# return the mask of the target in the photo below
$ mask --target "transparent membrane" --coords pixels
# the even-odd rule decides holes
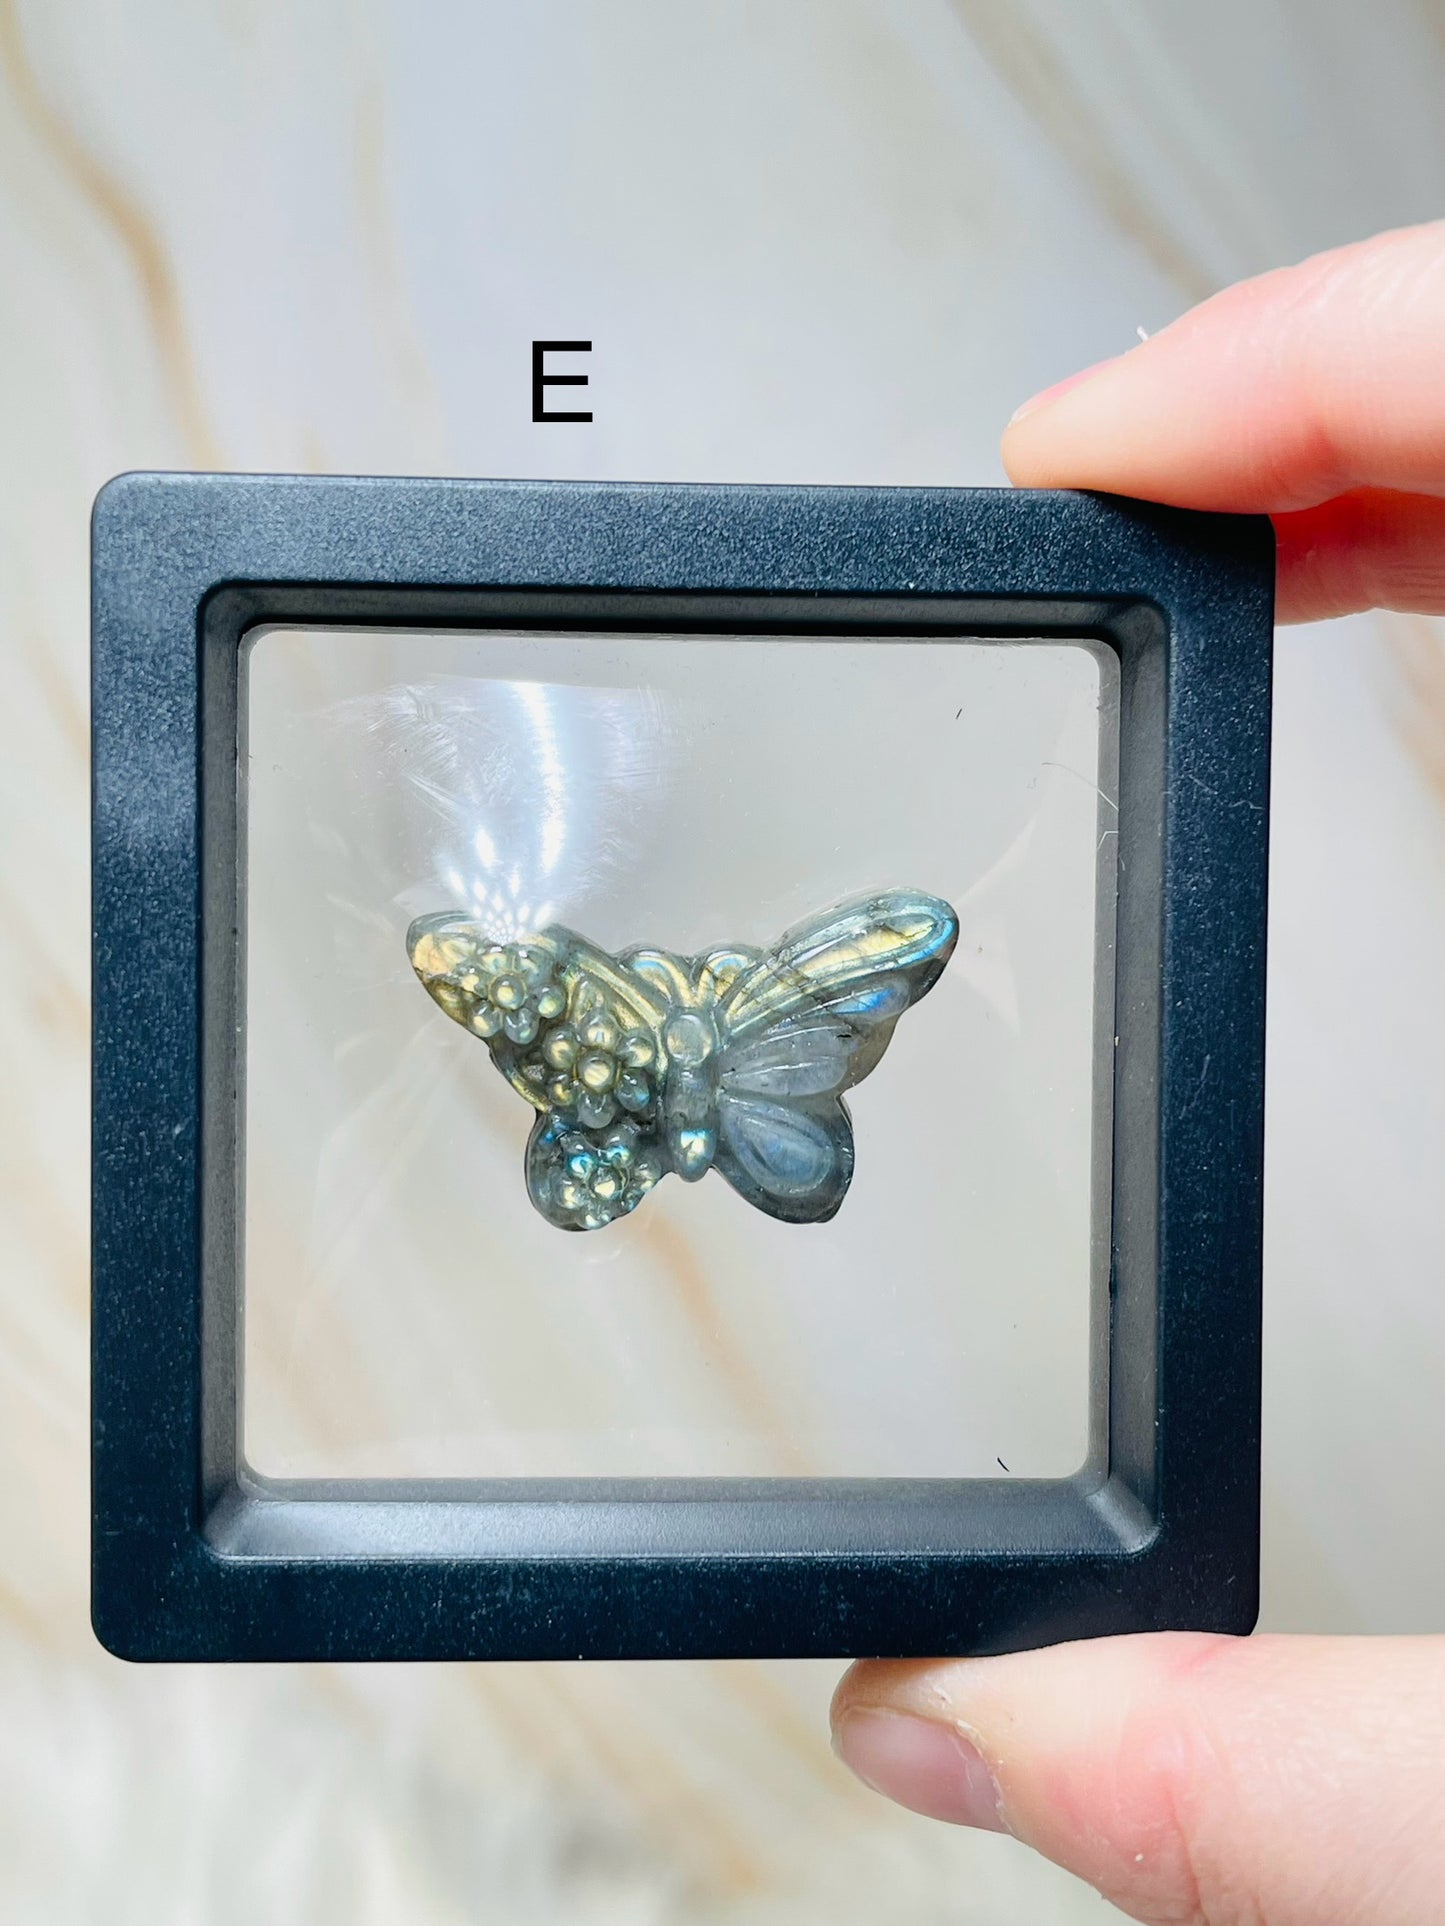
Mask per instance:
[[[253,1470],[275,1477],[1068,1475],[1087,1454],[1091,1305],[1108,1249],[1106,1167],[1117,691],[1113,658],[1091,643],[269,629],[255,632],[244,655],[244,1448]],[[533,1113],[473,1038],[430,1001],[409,965],[404,939],[413,917],[464,908],[504,941],[559,922],[612,953],[644,942],[687,956],[734,944],[765,945],[806,916],[862,892],[907,887],[945,898],[959,913],[958,947],[932,992],[906,1013],[873,1073],[848,1094],[858,1158],[849,1196],[828,1224],[790,1226],[749,1207],[714,1170],[694,1185],[669,1175],[630,1217],[584,1235],[552,1228],[528,1201],[522,1160]]]

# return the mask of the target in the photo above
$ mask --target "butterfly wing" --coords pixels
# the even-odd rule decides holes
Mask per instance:
[[[851,1122],[840,1095],[870,1073],[881,1057],[903,1012],[933,987],[957,940],[957,916],[943,900],[916,892],[897,891],[847,902],[788,931],[773,949],[739,971],[719,1000],[718,1169],[749,1202],[787,1222],[824,1221],[838,1211],[851,1179],[854,1157]]]
[[[519,943],[498,943],[472,918],[450,912],[419,918],[407,935],[411,966],[430,995],[452,1019],[485,1042],[499,1071],[540,1114],[529,1141],[525,1166],[529,1193],[543,1215],[564,1229],[591,1229],[634,1207],[663,1170],[658,1146],[662,1062],[657,1030],[666,1007],[650,984],[573,931],[553,925]]]
[[[846,1107],[838,1098],[781,1102],[737,1095],[720,1088],[717,1100],[718,1134],[714,1165],[746,1201],[785,1223],[820,1222],[832,1217],[841,1205],[851,1181],[854,1161],[852,1126]]]
[[[543,1111],[560,1105],[548,1092],[559,1071],[575,1072],[588,1052],[610,1059],[618,1072],[631,1068],[646,1072],[656,1060],[656,1034],[665,1006],[645,982],[578,934],[555,924],[517,944],[497,942],[474,919],[448,911],[416,920],[408,933],[407,946],[412,967],[429,994],[452,1019],[485,1041],[498,1067],[528,1101]],[[616,1088],[603,1063],[592,1065],[592,1080],[602,1091]]]
[[[735,1039],[835,1000],[842,1014],[856,998],[862,998],[858,1012],[870,1029],[885,1017],[895,1018],[930,989],[948,961],[958,937],[957,915],[944,900],[915,891],[899,890],[853,899],[793,927],[753,964],[739,971],[720,1000],[720,1014],[727,1034]],[[883,994],[876,1006],[868,1004],[870,985]]]
[[[662,1177],[665,1167],[657,1125],[626,1120],[604,1131],[579,1130],[554,1112],[537,1117],[528,1141],[525,1170],[528,1193],[536,1209],[554,1226],[571,1232],[598,1229],[633,1210]]]

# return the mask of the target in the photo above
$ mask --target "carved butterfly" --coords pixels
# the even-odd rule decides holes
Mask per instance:
[[[785,1223],[821,1222],[835,1215],[847,1191],[854,1166],[853,1128],[841,1095],[875,1068],[902,1013],[934,985],[957,942],[957,917],[947,902],[921,893],[899,890],[853,900],[793,927],[769,949],[726,948],[688,959],[645,947],[611,956],[568,929],[553,925],[519,943],[495,942],[477,922],[457,911],[423,916],[408,930],[408,954],[419,980],[447,1015],[486,1041],[495,1065],[538,1112],[526,1150],[526,1182],[533,1204],[551,1224],[567,1230],[594,1230],[631,1211],[669,1170],[692,1183],[715,1166],[745,1200]]]

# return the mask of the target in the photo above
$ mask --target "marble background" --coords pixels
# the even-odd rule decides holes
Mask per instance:
[[[1228,279],[1380,227],[1439,214],[1445,181],[1445,10],[1434,0],[1215,0],[895,0],[384,5],[383,0],[0,0],[0,652],[7,838],[0,896],[3,1206],[0,1233],[0,1912],[28,1926],[225,1926],[232,1921],[647,1923],[922,1919],[1008,1926],[1112,1917],[1103,1904],[1004,1840],[958,1835],[888,1810],[846,1780],[822,1740],[831,1666],[129,1670],[98,1652],[86,1626],[86,514],[101,481],[133,466],[924,483],[997,481],[997,428],[1022,395],[1131,341]],[[1439,1626],[1445,1592],[1445,1299],[1439,1171],[1445,1166],[1445,642],[1430,623],[1374,616],[1282,636],[1278,676],[1268,1195],[1266,1621],[1276,1626],[1385,1631]],[[524,366],[534,336],[593,338],[593,426],[533,427]]]

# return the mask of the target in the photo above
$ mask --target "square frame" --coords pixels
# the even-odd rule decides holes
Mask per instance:
[[[1264,969],[1273,543],[1268,523],[1064,492],[504,482],[137,474],[107,484],[94,513],[93,1624],[106,1647],[129,1659],[209,1660],[908,1655],[991,1652],[1071,1638],[1171,1627],[1248,1631],[1257,1613]],[[1110,1281],[1093,1306],[1091,1447],[1085,1469],[1066,1479],[712,1479],[271,1481],[249,1472],[240,1454],[239,1142],[242,872],[237,808],[243,637],[270,624],[676,632],[1102,641],[1121,665]]]

